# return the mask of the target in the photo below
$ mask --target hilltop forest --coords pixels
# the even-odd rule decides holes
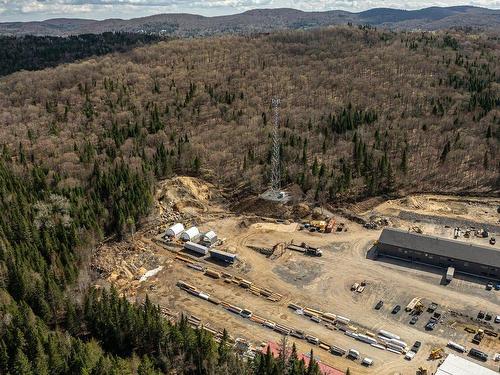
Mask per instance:
[[[190,329],[184,321],[174,325],[163,320],[158,309],[147,300],[143,306],[132,305],[112,291],[87,291],[87,272],[90,248],[108,235],[125,236],[150,210],[155,181],[179,174],[197,175],[231,191],[259,193],[268,185],[272,138],[271,97],[280,97],[281,172],[283,182],[311,202],[334,203],[376,195],[420,191],[485,194],[498,194],[500,187],[500,58],[499,35],[488,33],[443,32],[429,33],[380,31],[371,28],[345,26],[326,29],[281,32],[265,35],[164,41],[141,48],[35,72],[18,72],[0,79],[0,301],[0,374],[142,374],[170,373],[203,374],[317,374],[314,362],[307,368],[293,357],[275,361],[269,356],[258,356],[255,363],[243,363],[222,343],[216,344],[210,336]]]

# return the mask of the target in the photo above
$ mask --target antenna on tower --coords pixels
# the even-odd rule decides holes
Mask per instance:
[[[280,149],[279,126],[280,117],[279,108],[282,99],[276,97],[272,99],[273,117],[273,126],[272,135],[273,141],[271,159],[271,176],[269,189],[261,195],[263,199],[286,203],[291,197],[285,192],[280,190],[281,186],[280,159]]]
[[[271,184],[270,189],[272,193],[279,194],[281,176],[280,175],[280,151],[279,128],[279,106],[281,102],[279,98],[272,98],[272,104],[274,115],[273,140],[273,145],[271,163]]]

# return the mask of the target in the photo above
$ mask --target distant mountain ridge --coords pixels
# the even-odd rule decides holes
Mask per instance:
[[[456,6],[452,7],[431,7],[418,10],[405,10],[386,8],[376,8],[357,13],[337,10],[318,12],[307,12],[289,8],[271,9],[256,9],[233,15],[211,17],[189,14],[161,14],[127,20],[117,19],[95,20],[59,18],[38,22],[12,22],[0,23],[0,34],[15,35],[24,35],[28,34],[54,36],[63,36],[87,33],[99,33],[115,31],[157,33],[175,36],[197,36],[236,33],[268,32],[279,29],[298,29],[350,23],[363,24],[394,29],[411,29],[434,30],[453,27],[469,27],[491,29],[500,29],[500,10],[496,10],[470,6]]]

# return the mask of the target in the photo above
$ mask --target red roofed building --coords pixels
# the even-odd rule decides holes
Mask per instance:
[[[321,362],[317,361],[320,370],[322,374],[327,375],[345,375],[345,373],[331,366]],[[280,351],[280,345],[273,341],[269,341],[266,346],[261,349],[262,354],[266,354],[269,347],[271,353],[275,358],[279,357]],[[307,367],[309,363],[310,359],[307,355],[303,354],[298,354],[298,359],[304,361]]]

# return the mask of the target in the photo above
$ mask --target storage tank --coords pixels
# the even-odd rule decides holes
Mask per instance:
[[[181,240],[186,241],[193,241],[197,239],[200,235],[198,228],[193,226],[193,227],[190,228],[181,233]]]
[[[169,237],[174,238],[180,235],[184,230],[185,229],[183,224],[181,223],[175,223],[175,224],[168,228],[165,234],[165,236]]]
[[[456,343],[452,341],[449,341],[447,345],[447,346],[456,350],[462,353],[464,353],[466,352],[466,348],[463,346]]]
[[[195,252],[199,254],[204,255],[208,254],[208,248],[205,246],[189,241],[187,241],[186,243],[185,241],[184,248],[186,249]]]

